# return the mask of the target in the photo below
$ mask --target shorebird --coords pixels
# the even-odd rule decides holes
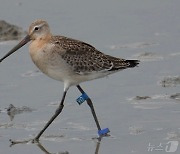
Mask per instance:
[[[62,36],[55,36],[51,34],[49,26],[47,22],[43,20],[37,20],[31,24],[29,28],[28,35],[2,58],[1,57],[0,62],[1,62],[17,50],[26,44],[26,43],[31,42],[29,48],[30,55],[34,63],[43,73],[52,78],[56,80],[62,81],[64,84],[64,92],[60,103],[54,114],[41,131],[37,135],[34,140],[38,141],[40,137],[48,127],[61,112],[64,106],[64,102],[68,89],[72,86],[76,86],[82,94],[82,99],[86,100],[90,108],[97,126],[99,132],[102,130],[99,123],[91,100],[81,87],[79,84],[82,82],[104,77],[111,74],[127,68],[131,68],[137,66],[140,62],[137,60],[127,60],[115,57],[105,54],[101,52],[91,45],[87,43],[74,39]],[[105,135],[110,131],[106,129],[106,133],[101,132],[100,135]]]

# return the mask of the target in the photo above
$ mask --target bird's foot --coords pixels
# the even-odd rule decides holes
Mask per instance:
[[[13,140],[11,139],[9,140],[11,144],[9,145],[12,146],[17,144],[21,144],[32,143],[37,143],[40,141],[38,139],[34,138],[34,139],[20,140]]]
[[[98,133],[99,137],[110,136],[108,133],[111,131],[107,128],[104,129],[98,130]]]

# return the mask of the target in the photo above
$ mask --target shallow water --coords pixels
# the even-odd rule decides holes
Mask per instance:
[[[65,103],[65,107],[63,112],[47,130],[43,135],[40,141],[43,146],[38,146],[35,144],[21,144],[10,147],[9,139],[29,139],[36,135],[54,112],[62,95],[63,89],[63,84],[53,80],[40,73],[36,67],[32,63],[27,51],[28,47],[27,45],[4,61],[0,67],[0,153],[6,154],[17,153],[69,153],[78,154],[83,153],[90,154],[94,153],[99,154],[120,153],[124,154],[135,153],[139,154],[154,153],[164,153],[168,152],[171,143],[174,144],[180,141],[180,101],[178,95],[180,91],[180,83],[178,82],[180,77],[180,53],[179,49],[180,35],[180,9],[179,11],[180,1],[176,0],[159,0],[153,1],[136,0],[132,1],[128,0],[113,0],[85,1],[81,0],[73,1],[23,0],[4,1],[0,0],[0,17],[5,20],[13,24],[20,26],[25,30],[34,19],[41,18],[47,20],[54,34],[59,34],[82,40],[91,44],[100,50],[108,54],[119,57],[136,59],[137,58],[141,60],[139,67],[122,71],[106,78],[101,79],[81,84],[84,89],[92,99],[100,122],[103,128],[109,127],[111,136],[103,138],[100,143],[94,138],[98,137],[96,127],[89,109],[85,103],[80,106],[74,101],[80,94],[74,86],[69,91]],[[33,109],[32,112],[23,112],[15,115],[12,120],[5,110],[11,104],[18,108],[27,107]],[[17,41],[0,42],[0,58],[17,43]],[[174,153],[180,153],[179,147]]]

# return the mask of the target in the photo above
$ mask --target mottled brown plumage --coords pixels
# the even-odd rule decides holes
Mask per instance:
[[[51,39],[51,43],[55,44],[57,48],[60,47],[64,49],[65,50],[64,54],[61,55],[64,60],[70,65],[74,72],[82,74],[86,74],[90,73],[94,71],[96,72],[101,71],[101,72],[112,71],[117,71],[120,69],[125,69],[129,67],[133,67],[137,65],[139,61],[135,60],[127,60],[106,55],[99,51],[94,47],[91,45],[81,41],[69,38],[62,36],[53,36]]]

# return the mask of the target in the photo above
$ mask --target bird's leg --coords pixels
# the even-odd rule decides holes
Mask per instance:
[[[77,85],[78,90],[82,93],[82,97],[81,95],[77,100],[77,101],[80,105],[84,100],[86,100],[88,105],[89,105],[90,108],[95,121],[96,125],[98,129],[98,135],[101,137],[106,136],[110,136],[107,134],[111,131],[107,128],[101,130],[100,124],[99,123],[94,109],[93,104],[91,100],[80,86],[81,85]]]
[[[88,97],[86,100],[88,105],[89,105],[90,108],[95,121],[96,125],[98,129],[99,132],[101,129],[100,125],[95,112],[93,104],[90,98]],[[83,94],[85,94],[84,90],[79,86],[81,85],[77,85],[78,90]]]
[[[34,144],[34,142],[38,142],[40,137],[49,126],[54,120],[61,112],[64,106],[64,102],[67,91],[64,91],[63,96],[61,100],[60,104],[56,110],[54,114],[51,118],[46,124],[44,127],[39,133],[33,140],[29,139],[31,140],[16,141],[10,139],[11,145],[10,146],[17,144],[29,143],[27,142],[32,141]]]
[[[56,110],[54,114],[44,127],[34,139],[33,141],[38,141],[40,137],[49,126],[54,120],[61,112],[64,106],[64,102],[67,91],[64,91],[63,96],[62,98],[59,106]]]

